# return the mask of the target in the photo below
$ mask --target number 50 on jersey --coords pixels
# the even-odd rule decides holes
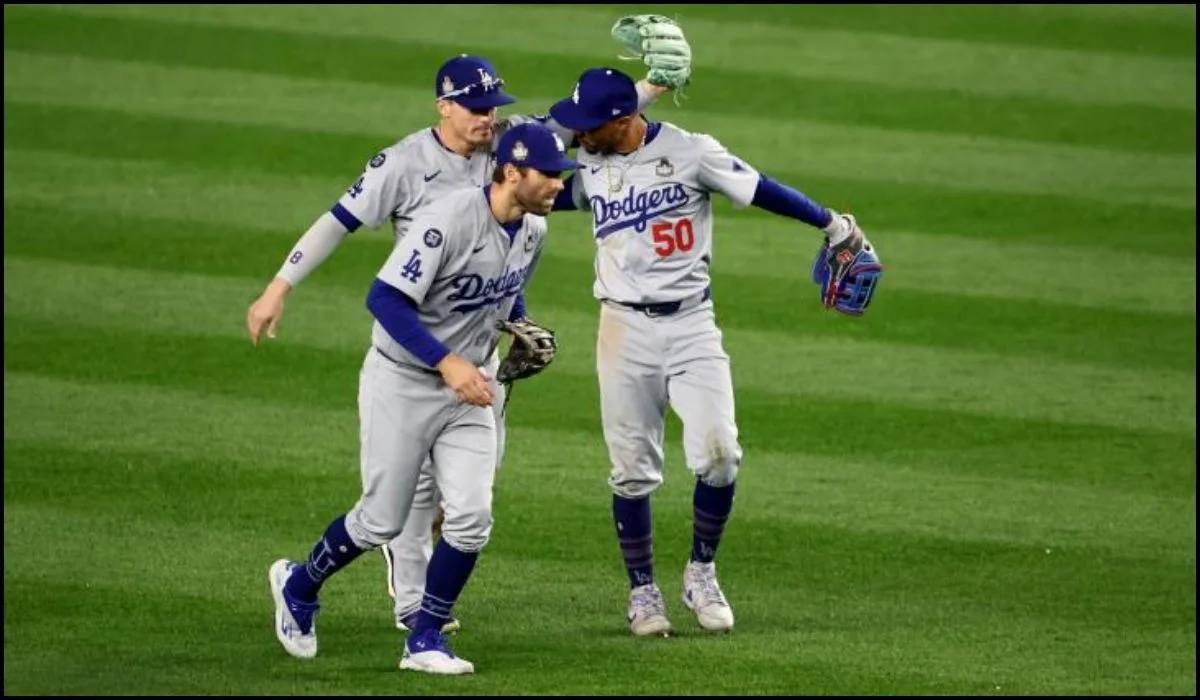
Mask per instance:
[[[669,257],[677,251],[682,252],[690,251],[694,247],[695,239],[692,221],[688,218],[681,218],[674,221],[660,221],[651,225],[651,233],[654,249],[660,257]]]

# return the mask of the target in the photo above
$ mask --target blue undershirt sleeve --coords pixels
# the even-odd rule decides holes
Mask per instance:
[[[565,182],[564,189],[559,192],[556,196],[552,208],[553,211],[566,211],[577,210],[578,208],[574,199],[573,189],[575,174],[572,174]]]
[[[449,349],[432,335],[419,321],[415,302],[403,292],[376,278],[367,296],[367,307],[389,335],[408,351],[431,367],[435,366],[450,353]]]
[[[778,182],[761,173],[751,204],[772,213],[796,219],[818,228],[823,229],[831,223],[832,215],[827,209],[819,205],[804,194],[789,186]]]
[[[508,319],[510,321],[515,321],[526,316],[526,311],[524,298],[524,294],[520,294],[515,298],[513,307]]]

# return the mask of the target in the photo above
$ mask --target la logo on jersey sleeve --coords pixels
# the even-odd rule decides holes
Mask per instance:
[[[441,264],[445,249],[445,235],[440,229],[432,226],[426,228],[420,235],[415,232],[400,239],[378,275],[379,279],[404,293],[418,304],[422,303],[430,288]]]
[[[422,251],[415,248],[401,270],[401,276],[414,284],[419,283],[424,274],[422,267]],[[443,234],[435,228],[429,228],[423,233],[422,240],[426,249],[435,250],[441,247],[444,238]]]

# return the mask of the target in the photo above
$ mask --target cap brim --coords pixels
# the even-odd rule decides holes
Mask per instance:
[[[564,156],[560,156],[556,161],[550,164],[553,167],[543,167],[537,169],[547,172],[560,172],[568,170],[576,170],[581,167],[579,163]]]
[[[454,98],[454,101],[468,109],[489,109],[515,103],[517,99],[501,91],[495,91],[493,92],[488,92],[478,95],[465,95]]]
[[[569,98],[565,98],[552,105],[549,111],[550,116],[559,124],[566,128],[576,132],[584,132],[593,130],[605,124],[608,120],[601,118],[597,118],[584,112],[579,105]]]

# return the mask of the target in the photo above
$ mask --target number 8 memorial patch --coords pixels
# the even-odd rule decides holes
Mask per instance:
[[[442,244],[443,236],[441,232],[433,227],[424,231],[424,242],[427,247],[432,248],[437,248]]]

